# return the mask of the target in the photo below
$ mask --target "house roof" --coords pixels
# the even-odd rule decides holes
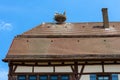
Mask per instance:
[[[110,25],[109,28],[103,28],[103,23],[101,22],[92,22],[90,23],[65,23],[61,24],[49,23],[44,23],[22,34],[15,37],[13,41],[6,57],[4,60],[4,61],[15,60],[36,60],[57,59],[55,60],[62,59],[104,59],[119,59],[120,57],[120,22],[110,22],[109,25]]]

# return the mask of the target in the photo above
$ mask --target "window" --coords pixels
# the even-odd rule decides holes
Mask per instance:
[[[39,78],[39,80],[47,80],[48,79],[47,75],[41,75]]]
[[[29,80],[37,80],[37,76],[33,75],[31,75],[30,77],[29,75]]]
[[[18,80],[26,80],[26,76],[24,75],[19,75],[18,78]]]
[[[58,76],[56,75],[52,75],[50,78],[50,80],[58,80]]]
[[[69,76],[67,75],[62,75],[61,78],[61,80],[69,80]]]
[[[118,80],[118,74],[105,75],[101,75],[91,74],[90,76],[90,80]]]
[[[91,74],[90,76],[90,80],[96,80],[96,74]]]
[[[19,75],[17,76],[17,80],[69,80],[70,79],[69,75],[65,74],[59,75],[53,75],[55,74],[51,75],[45,74],[47,75]],[[37,76],[38,76],[38,77],[37,78]]]
[[[96,80],[110,80],[110,76],[101,75],[97,77],[98,79]]]
[[[118,80],[118,74],[112,74],[112,80]]]

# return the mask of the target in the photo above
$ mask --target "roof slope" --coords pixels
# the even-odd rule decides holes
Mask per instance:
[[[105,35],[112,34],[116,34],[120,33],[120,31],[119,33],[120,27],[119,29],[120,23],[118,22],[111,22],[110,24],[110,28],[108,29],[104,29],[103,27],[103,23],[97,22],[95,23],[70,23],[58,24],[48,23],[40,25],[32,29],[31,30],[24,33],[21,35],[45,35],[43,36],[48,35]]]
[[[120,42],[119,44],[120,38],[120,22],[111,22],[110,24],[110,28],[108,28],[104,29],[102,25],[103,25],[103,23],[99,23],[95,22],[97,23],[72,23],[58,24],[48,23],[40,25],[16,37],[15,38],[12,43],[8,53],[5,59],[4,60],[6,61],[11,60],[15,60],[20,59],[18,60],[29,59],[34,59],[38,60],[43,59],[100,59],[107,58],[109,59],[114,58],[119,59],[120,57]]]

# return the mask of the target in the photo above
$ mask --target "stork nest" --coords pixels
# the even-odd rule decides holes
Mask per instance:
[[[56,16],[55,14],[54,20],[59,23],[61,23],[65,22],[66,18],[66,16],[61,14],[57,14]]]

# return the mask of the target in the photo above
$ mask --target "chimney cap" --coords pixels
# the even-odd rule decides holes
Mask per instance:
[[[109,9],[107,8],[102,8],[102,11],[105,10]]]

